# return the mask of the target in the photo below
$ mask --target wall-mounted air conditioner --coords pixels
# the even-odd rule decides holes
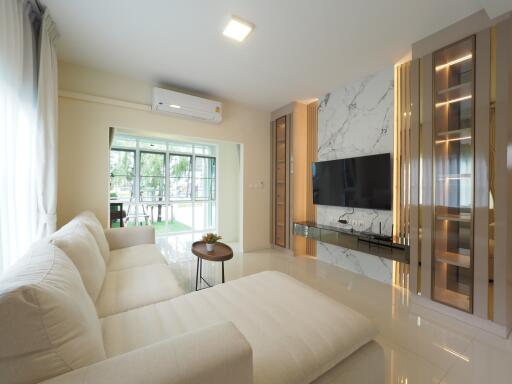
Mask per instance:
[[[168,113],[179,116],[193,118],[215,123],[220,123],[222,120],[222,105],[220,102],[180,93],[160,88],[154,87],[153,90],[153,103],[152,108],[154,112]]]

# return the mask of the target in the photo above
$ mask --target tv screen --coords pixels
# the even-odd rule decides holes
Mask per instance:
[[[363,208],[385,210],[391,210],[392,198],[391,183],[391,157],[389,153],[383,154],[342,159],[329,161],[317,162],[312,165],[313,185],[313,204],[335,206]]]

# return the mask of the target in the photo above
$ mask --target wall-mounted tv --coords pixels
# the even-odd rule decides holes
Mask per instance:
[[[391,210],[392,198],[392,166],[390,153],[327,161],[317,162],[312,165],[313,185],[313,203],[319,205],[324,205],[385,210]]]

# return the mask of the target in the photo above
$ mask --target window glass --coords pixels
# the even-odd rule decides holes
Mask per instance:
[[[204,157],[196,156],[195,169],[195,193],[196,199],[203,200],[215,200],[216,174],[216,159],[209,157]]]
[[[134,197],[135,165],[135,151],[119,150],[113,149],[110,153],[110,200],[127,201]]]
[[[193,204],[190,202],[174,202],[169,205],[171,224],[171,229],[175,232],[191,231],[193,226]]]
[[[169,142],[168,144],[169,152],[176,153],[189,153],[189,154],[193,153],[193,145],[189,143],[177,142]]]
[[[216,224],[216,219],[215,214],[216,210],[214,201],[202,201],[194,203],[194,226],[195,230],[202,230],[211,229],[215,228]]]
[[[135,138],[118,135],[115,135],[113,143],[113,147],[136,148],[136,140]]]
[[[192,200],[192,157],[184,155],[169,155],[169,196],[170,200]]]
[[[202,144],[194,144],[194,153],[200,155],[208,155],[212,156],[215,155],[215,147],[214,145]]]
[[[153,203],[165,201],[165,154],[145,152],[140,152],[140,184],[139,186],[140,202],[151,202]]]
[[[143,139],[139,140],[139,148],[148,150],[161,151],[165,151],[166,149],[166,144],[167,143],[156,140],[146,139]]]

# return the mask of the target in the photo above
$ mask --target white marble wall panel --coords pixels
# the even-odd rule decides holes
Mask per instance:
[[[325,95],[319,102],[318,119],[318,161],[337,159],[383,153],[393,153],[393,113],[394,79],[393,66]]]
[[[327,94],[319,101],[318,120],[318,161],[337,159],[393,152],[393,121],[394,71],[392,66]],[[324,243],[317,242],[317,255],[318,259],[364,275],[386,283],[392,283],[392,261],[367,254]],[[317,210],[317,222],[326,225],[350,228],[350,226],[338,224],[338,218],[342,217],[352,223],[355,230],[378,233],[380,223],[381,233],[390,235],[392,231],[392,212],[366,209],[323,206],[318,205]]]

